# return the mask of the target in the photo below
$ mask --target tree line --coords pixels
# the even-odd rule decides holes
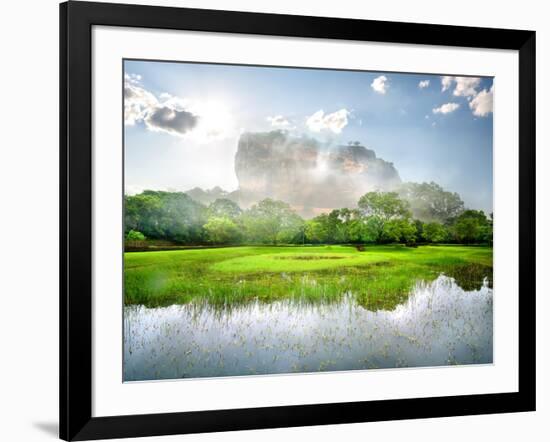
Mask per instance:
[[[231,199],[219,198],[208,205],[200,204],[184,192],[145,191],[139,194],[125,197],[125,238],[130,241],[155,240],[166,240],[189,245],[211,244],[216,245],[261,244],[330,244],[401,243],[409,245],[420,243],[431,243],[492,244],[493,228],[492,213],[489,217],[482,211],[465,209],[460,196],[445,191],[435,183],[407,183],[397,192],[369,192],[360,197],[356,208],[340,208],[304,221],[286,202],[265,198],[244,211]]]

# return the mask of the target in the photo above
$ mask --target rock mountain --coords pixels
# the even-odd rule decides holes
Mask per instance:
[[[266,197],[287,201],[303,216],[313,216],[339,207],[354,207],[361,195],[372,190],[393,190],[402,182],[393,164],[377,157],[375,152],[357,143],[333,146],[324,145],[314,139],[305,137],[292,137],[281,131],[260,133],[245,133],[240,137],[235,158],[235,171],[239,184],[239,189],[236,196],[237,201],[244,206]]]
[[[216,198],[223,197],[231,199],[238,203],[242,208],[246,208],[262,199],[269,197],[287,202],[304,217],[311,217],[340,207],[355,207],[360,196],[369,191],[376,190],[388,191],[394,189],[401,184],[401,179],[393,164],[377,157],[374,151],[356,143],[345,145],[328,145],[307,137],[294,137],[283,131],[272,131],[268,132],[243,133],[239,140],[234,165],[239,187],[236,191],[229,193],[217,187],[211,190],[193,189],[187,192],[193,198],[207,204]]]

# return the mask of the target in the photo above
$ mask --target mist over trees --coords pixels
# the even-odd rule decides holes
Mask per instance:
[[[241,220],[242,226],[248,242],[267,244],[292,243],[297,242],[298,237],[303,228],[304,220],[291,209],[290,205],[284,202],[274,200],[267,198],[254,205],[248,210],[244,212]]]
[[[408,182],[401,185],[398,190],[399,196],[409,202],[411,212],[415,219],[419,219],[425,222],[437,222],[444,223],[455,218],[464,211],[464,203],[458,194],[444,190],[441,186],[434,182],[426,183],[420,183]]]
[[[125,228],[127,232],[133,230],[141,233],[150,239],[165,239],[185,243],[200,243],[206,240],[204,226],[208,220],[207,207],[195,201],[185,193],[146,190],[140,194],[132,196],[125,196]]]
[[[441,186],[433,183],[405,183],[395,192],[367,192],[357,200],[357,207],[336,209],[305,220],[286,202],[268,198],[263,199],[245,210],[222,192],[215,192],[222,196],[206,204],[194,200],[188,193],[156,191],[147,190],[139,194],[125,197],[125,234],[128,243],[150,240],[165,240],[184,245],[295,244],[368,244],[401,243],[411,245],[426,243],[492,244],[493,228],[492,213],[489,217],[482,211],[464,209],[464,204],[459,195],[446,191]]]

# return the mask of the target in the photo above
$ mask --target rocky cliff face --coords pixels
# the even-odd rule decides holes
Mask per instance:
[[[335,208],[355,206],[359,197],[366,192],[373,190],[392,190],[402,182],[393,164],[376,157],[375,152],[357,143],[349,145],[327,147],[313,139],[304,137],[292,137],[281,131],[274,131],[264,133],[245,133],[240,138],[235,159],[235,170],[239,183],[239,190],[232,195],[243,208],[263,198],[269,197],[289,202],[302,216],[311,216]]]

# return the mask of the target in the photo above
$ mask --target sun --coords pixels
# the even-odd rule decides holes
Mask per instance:
[[[210,99],[204,102],[200,103],[193,107],[195,112],[199,118],[198,124],[193,134],[196,139],[203,142],[208,142],[231,137],[237,133],[236,129],[234,113],[228,102],[218,99]]]

